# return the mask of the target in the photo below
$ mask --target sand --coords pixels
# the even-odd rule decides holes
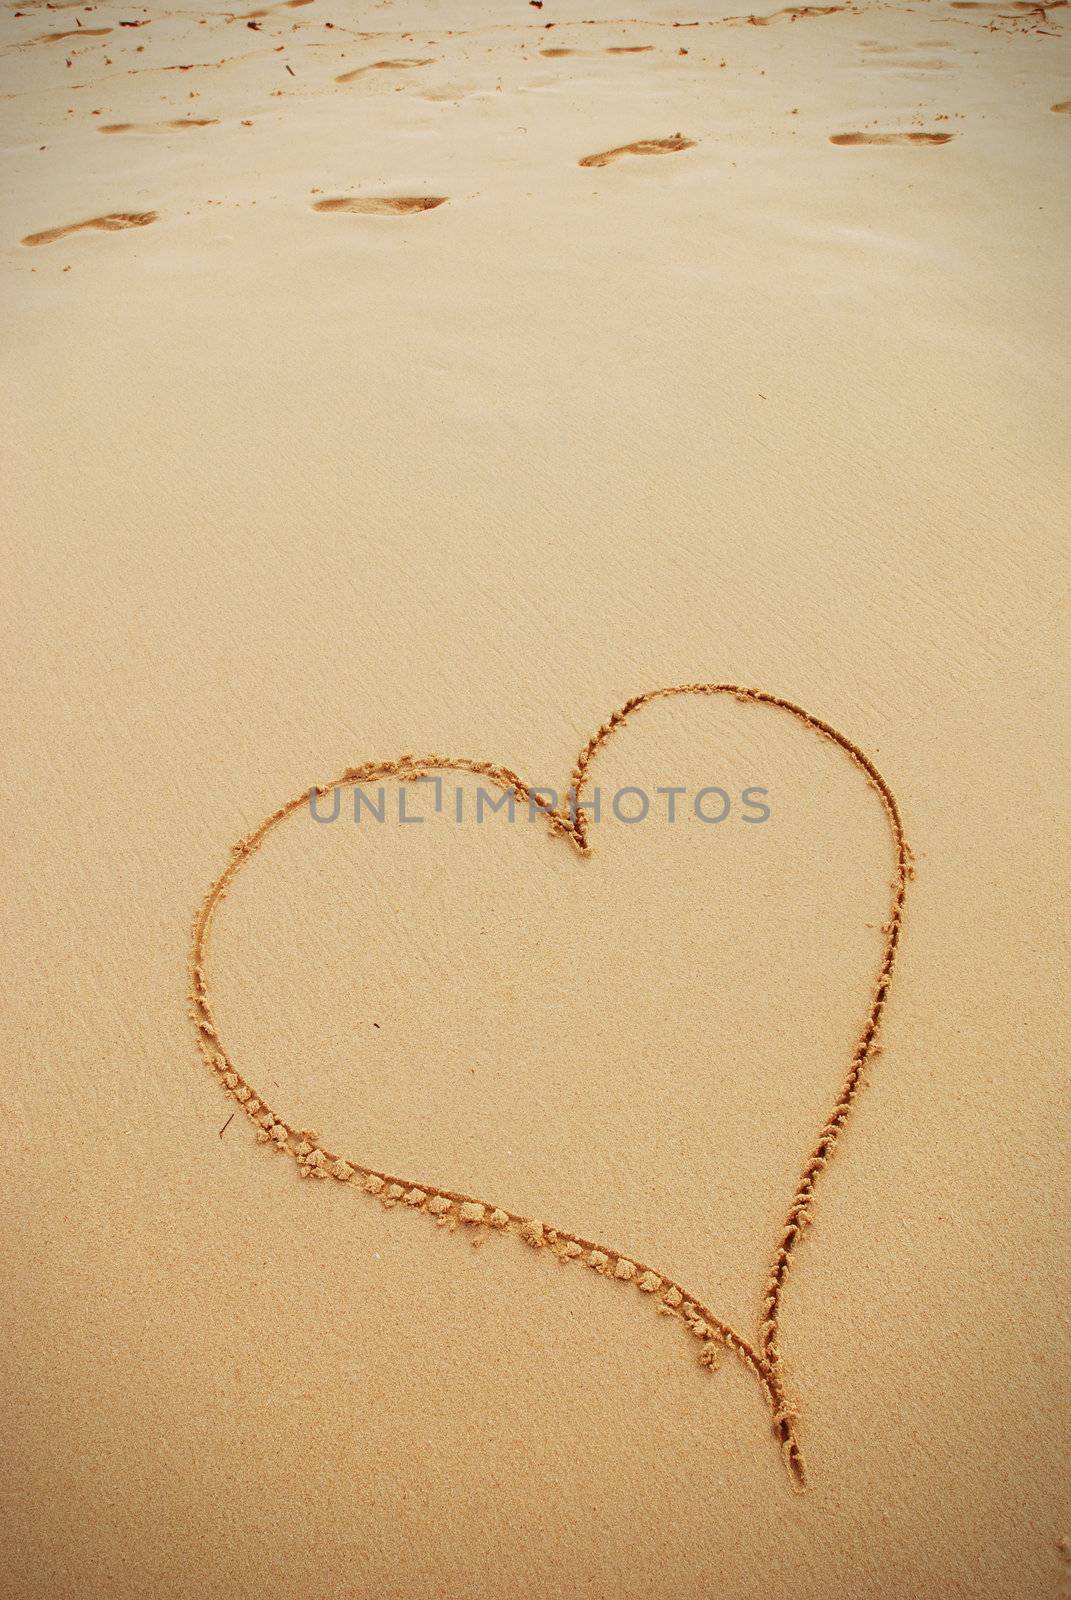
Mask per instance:
[[[416,1],[220,9],[22,4],[0,17],[4,405],[7,930],[0,1593],[5,1596],[436,1596],[1027,1597],[1071,1594],[1067,1469],[1066,842],[1067,172],[1071,73],[1066,7],[949,3],[684,12]],[[564,799],[590,739],[603,804],[583,854]],[[894,796],[914,877],[865,766],[762,695],[791,702],[850,742]],[[504,771],[556,797],[474,819]],[[630,824],[609,797],[674,789],[686,798]],[[303,797],[349,772],[338,822],[318,826]],[[190,939],[198,905],[227,872],[201,963]],[[682,683],[748,690],[661,698],[608,720],[640,693]],[[692,796],[725,792],[725,821],[703,822]],[[385,821],[351,807],[384,785]],[[833,1151],[820,1142],[850,1084]]]

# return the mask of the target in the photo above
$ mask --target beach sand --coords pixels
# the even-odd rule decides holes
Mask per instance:
[[[1071,59],[1067,7],[941,2],[685,14],[658,0],[638,19],[497,0],[274,3],[250,10],[20,3],[0,15],[4,428],[6,905],[0,1595],[25,1599],[278,1595],[509,1600],[514,1596],[1030,1600],[1071,1595],[1066,1198],[1068,280]],[[442,790],[383,777],[385,816],[317,825],[302,802],[250,852],[231,855],[279,807],[363,764],[435,755],[504,767],[563,796],[585,743],[634,694],[690,683],[751,685],[828,722],[874,763],[899,806],[913,867],[881,1024],[783,1285],[777,1341],[807,1488],[785,1470],[762,1377],[723,1337],[692,1339],[669,1285],[760,1351],[764,1293],[792,1198],[864,1035],[896,905],[897,841],[880,794],[842,747],[761,698],[689,694],[639,706],[591,760],[605,805],[587,854],[526,807],[474,821],[480,773],[441,771]],[[238,867],[218,905],[190,1004],[191,927],[228,860]],[[620,789],[684,791],[673,825],[662,794],[639,824],[608,803]],[[248,1083],[285,1130],[261,1139],[234,1091]],[[316,1149],[347,1160],[338,1180],[296,1182]],[[730,798],[724,822],[701,821],[693,797],[718,787]],[[364,1192],[366,1173],[403,1177],[410,1203]],[[503,1209],[504,1227],[461,1221],[462,1196]],[[766,790],[767,819],[748,823],[744,790]]]

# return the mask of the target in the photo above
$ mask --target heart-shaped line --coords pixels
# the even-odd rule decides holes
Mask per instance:
[[[572,774],[571,805],[555,808],[511,769],[486,762],[435,755],[368,762],[345,770],[337,779],[287,801],[232,848],[230,860],[212,884],[195,917],[191,955],[191,1011],[203,1060],[257,1126],[257,1140],[295,1158],[301,1177],[334,1178],[376,1196],[388,1207],[401,1202],[434,1218],[440,1226],[464,1225],[513,1233],[533,1248],[551,1248],[561,1261],[581,1260],[603,1275],[635,1286],[656,1301],[659,1312],[682,1321],[703,1342],[700,1363],[715,1368],[719,1343],[736,1355],[758,1378],[770,1406],[774,1430],[795,1488],[805,1486],[805,1467],[798,1436],[798,1405],[788,1394],[779,1333],[781,1300],[789,1265],[812,1215],[816,1182],[830,1158],[862,1086],[865,1064],[880,1051],[876,1038],[889,992],[912,861],[895,796],[875,765],[857,745],[826,722],[785,698],[736,684],[683,684],[652,690],[633,697],[612,714],[582,748]],[[241,869],[272,831],[315,796],[391,776],[409,782],[436,771],[458,771],[482,777],[542,812],[552,833],[569,839],[583,857],[592,853],[581,798],[594,755],[635,712],[654,701],[688,694],[731,695],[741,702],[777,707],[841,748],[880,797],[896,854],[890,913],[883,929],[885,944],[869,1011],[855,1046],[846,1077],[804,1165],[766,1276],[757,1341],[751,1342],[718,1317],[697,1296],[653,1268],[610,1247],[462,1193],[392,1175],[328,1151],[311,1130],[298,1129],[278,1116],[235,1066],[219,1036],[210,1003],[205,967],[213,914]]]

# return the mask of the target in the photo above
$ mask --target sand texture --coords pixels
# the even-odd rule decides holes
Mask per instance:
[[[5,1022],[0,1534],[1,1600],[232,1600],[293,1593],[400,1600],[709,1600],[1065,1600],[1071,1595],[1066,1198],[1068,277],[1069,7],[959,0],[628,14],[493,0],[291,0],[243,10],[22,2],[0,11],[3,422]],[[727,800],[718,823],[692,806],[697,792]],[[660,796],[639,823],[616,795]]]

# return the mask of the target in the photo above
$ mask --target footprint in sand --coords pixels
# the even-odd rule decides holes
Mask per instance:
[[[314,211],[322,213],[348,213],[368,215],[407,215],[431,210],[445,203],[448,197],[426,196],[398,196],[400,197],[334,198],[315,202],[312,207]]]
[[[823,17],[846,11],[850,8],[845,5],[832,5],[830,6],[810,6],[788,7],[766,15],[749,14],[745,17],[732,17],[724,19],[729,23],[743,23],[754,26],[768,26],[785,16],[793,22],[801,18]]]
[[[558,58],[596,53],[563,47],[553,47],[540,50],[540,55],[546,58]],[[645,53],[653,51],[655,47],[651,45],[643,46],[627,46],[605,47],[602,53],[615,54],[626,54]]]
[[[1053,113],[1071,114],[1071,99],[1066,101],[1055,103],[1050,108]]]
[[[830,135],[830,142],[835,145],[842,146],[875,145],[942,145],[948,143],[955,135],[951,133],[918,132],[865,133],[859,132]]]
[[[104,124],[98,125],[98,131],[106,134],[123,133],[132,131],[147,132],[163,127],[182,130],[218,125],[220,119],[188,119],[175,119],[159,123],[140,124],[128,123]]]
[[[153,211],[138,213],[110,213],[73,224],[53,228],[26,236],[21,241],[22,245],[33,246],[55,242],[78,232],[91,229],[107,231],[118,231],[147,225],[157,220],[158,213]]]
[[[945,71],[950,69],[950,62],[939,56],[918,54],[912,54],[911,47],[900,49],[893,47],[883,47],[880,53],[875,51],[873,47],[861,46],[868,53],[862,59],[863,64],[871,68],[922,73]],[[925,46],[918,46],[921,51]]]
[[[620,157],[627,155],[654,155],[680,151],[694,147],[696,141],[684,137],[678,134],[669,138],[641,140],[581,158],[577,165],[584,167],[604,167]]]
[[[247,13],[235,14],[226,18],[230,21],[242,20],[247,21],[267,18],[279,9],[292,9],[312,3],[312,0],[283,0],[282,6],[257,9]]]
[[[340,84],[348,84],[367,73],[379,70],[398,70],[418,68],[434,63],[435,58],[402,58],[377,61],[338,76],[333,80]]]
[[[63,40],[75,38],[82,39],[104,36],[109,34],[113,31],[109,26],[100,28],[83,28],[46,34],[27,42],[35,43],[59,42]]]

